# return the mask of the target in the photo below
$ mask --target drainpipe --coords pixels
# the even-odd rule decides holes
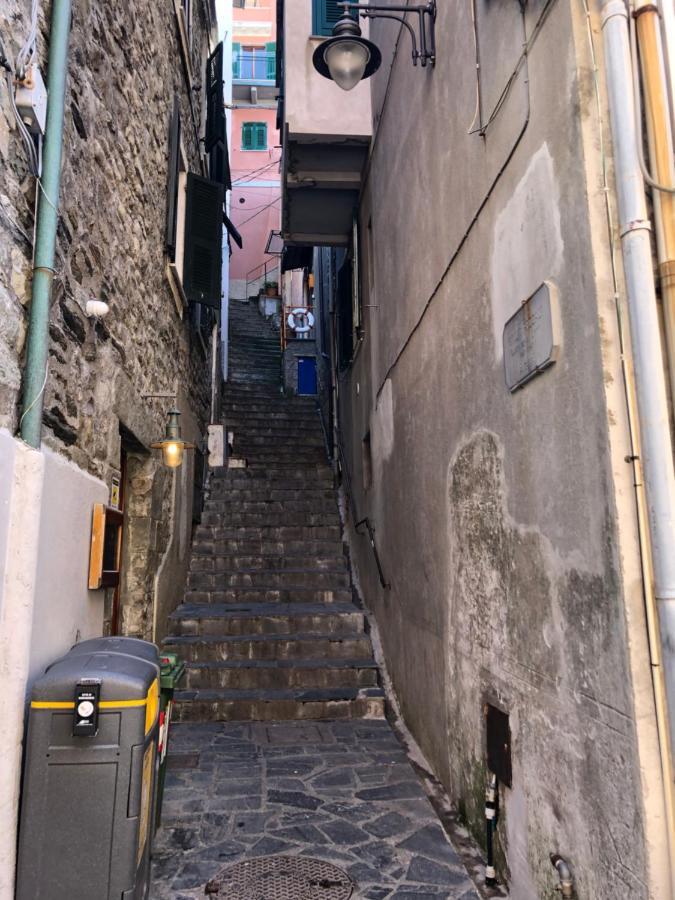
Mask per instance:
[[[489,782],[487,787],[485,796],[486,802],[485,807],[486,829],[486,855],[485,882],[487,886],[493,886],[497,884],[496,873],[494,862],[494,832],[496,823],[497,793],[497,776],[490,772]]]
[[[47,376],[49,305],[53,279],[58,211],[68,47],[71,17],[71,0],[54,0],[52,11],[48,73],[48,102],[46,128],[44,141],[42,178],[36,182],[36,189],[39,193],[33,266],[32,294],[27,344],[27,353],[23,394],[23,408],[20,424],[20,433],[24,441],[34,448],[40,448],[44,394]]]
[[[659,13],[655,5],[645,0],[636,0],[633,15],[635,23],[630,23],[634,49],[638,45],[644,97],[651,173],[655,182],[652,191],[657,229],[657,248],[662,302],[670,372],[671,396],[675,396],[675,193],[658,189],[655,185],[663,185],[675,192],[675,164],[673,158],[673,143],[670,125],[670,104]],[[636,84],[637,112],[640,117],[637,59],[633,58],[633,77]],[[640,119],[638,119],[638,141],[640,138]]]
[[[644,181],[640,171],[627,10],[623,0],[609,0],[601,7],[607,87],[611,120],[623,261],[630,322],[640,427],[640,439],[652,552],[653,592],[659,625],[663,670],[654,673],[655,687],[664,678],[668,709],[664,709],[655,688],[655,706],[661,744],[664,781],[669,781],[675,719],[675,478],[663,354],[654,281],[650,233],[651,227],[647,217]],[[671,885],[675,861],[672,849],[672,806],[667,795],[665,804],[671,851]],[[646,596],[651,597],[651,585],[647,585]]]
[[[558,874],[560,882],[559,889],[563,898],[573,898],[574,894],[573,879],[567,862],[560,856],[553,853],[550,857],[551,862]]]

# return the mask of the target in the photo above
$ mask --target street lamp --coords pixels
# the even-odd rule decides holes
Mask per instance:
[[[150,446],[154,449],[162,449],[163,464],[169,468],[176,468],[180,466],[183,460],[184,450],[195,448],[195,444],[184,441],[181,436],[181,427],[179,421],[180,412],[175,408],[169,411],[165,431],[165,436],[161,441],[153,442]]]
[[[426,4],[415,6],[375,6],[344,2],[337,5],[344,7],[344,13],[333,28],[332,37],[318,45],[313,54],[313,65],[320,74],[332,80],[345,91],[351,90],[362,80],[371,76],[381,65],[381,52],[375,44],[363,37],[358,22],[350,15],[350,10],[357,10],[363,18],[381,18],[392,19],[401,23],[407,28],[411,36],[413,66],[420,61],[422,66],[435,65],[435,34],[436,0],[430,0]],[[392,12],[412,13],[417,15],[419,20],[419,50],[415,31],[405,17],[394,16]]]

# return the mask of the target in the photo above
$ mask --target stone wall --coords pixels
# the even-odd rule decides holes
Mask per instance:
[[[191,171],[200,172],[199,138],[203,133],[203,97],[204,65],[209,46],[210,12],[205,2],[193,2],[191,65],[195,78],[188,84],[173,1],[130,0],[122,4],[74,0],[63,149],[63,168],[55,275],[50,314],[49,372],[44,395],[44,442],[108,485],[120,469],[123,428],[130,455],[128,490],[129,526],[127,530],[126,608],[123,617],[125,632],[151,637],[152,574],[169,541],[172,528],[172,477],[147,447],[162,434],[170,399],[150,399],[144,395],[179,393],[188,439],[200,439],[208,420],[210,392],[210,334],[199,334],[190,309],[179,309],[168,280],[164,247],[167,193],[169,119],[175,91],[180,97],[183,142]],[[15,127],[4,82],[0,86],[0,426],[17,429],[31,281],[31,250],[36,190]],[[26,34],[29,3],[7,0],[0,11],[0,39],[13,57]],[[41,9],[39,54],[42,73],[46,80],[50,3]],[[96,323],[84,315],[84,306],[90,297],[109,303],[110,315]],[[186,502],[191,502],[192,485],[188,482]]]

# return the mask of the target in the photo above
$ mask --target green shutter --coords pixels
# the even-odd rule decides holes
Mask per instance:
[[[241,43],[233,43],[232,48],[233,77],[237,79],[241,77],[240,73]]]
[[[219,309],[221,304],[221,269],[224,190],[222,185],[188,172],[186,198],[183,285],[188,302],[199,303]]]
[[[343,14],[344,10],[338,4],[339,0],[312,0],[313,4],[313,33],[320,35],[331,35],[333,27]]]
[[[253,149],[253,131],[254,127],[252,123],[244,123],[242,127],[242,137],[241,146],[242,150],[249,150]]]
[[[255,148],[257,150],[263,150],[267,149],[267,127],[266,123],[256,123]]]
[[[276,42],[266,43],[266,57],[267,65],[266,78],[269,80],[276,80]]]

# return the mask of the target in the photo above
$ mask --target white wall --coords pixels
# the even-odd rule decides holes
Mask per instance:
[[[108,501],[109,493],[106,485],[51,450],[44,448],[45,469],[40,524],[36,590],[30,658],[30,681],[41,674],[45,667],[69,649],[74,642],[102,635],[104,611],[104,590],[91,591],[87,588],[93,504]]]

